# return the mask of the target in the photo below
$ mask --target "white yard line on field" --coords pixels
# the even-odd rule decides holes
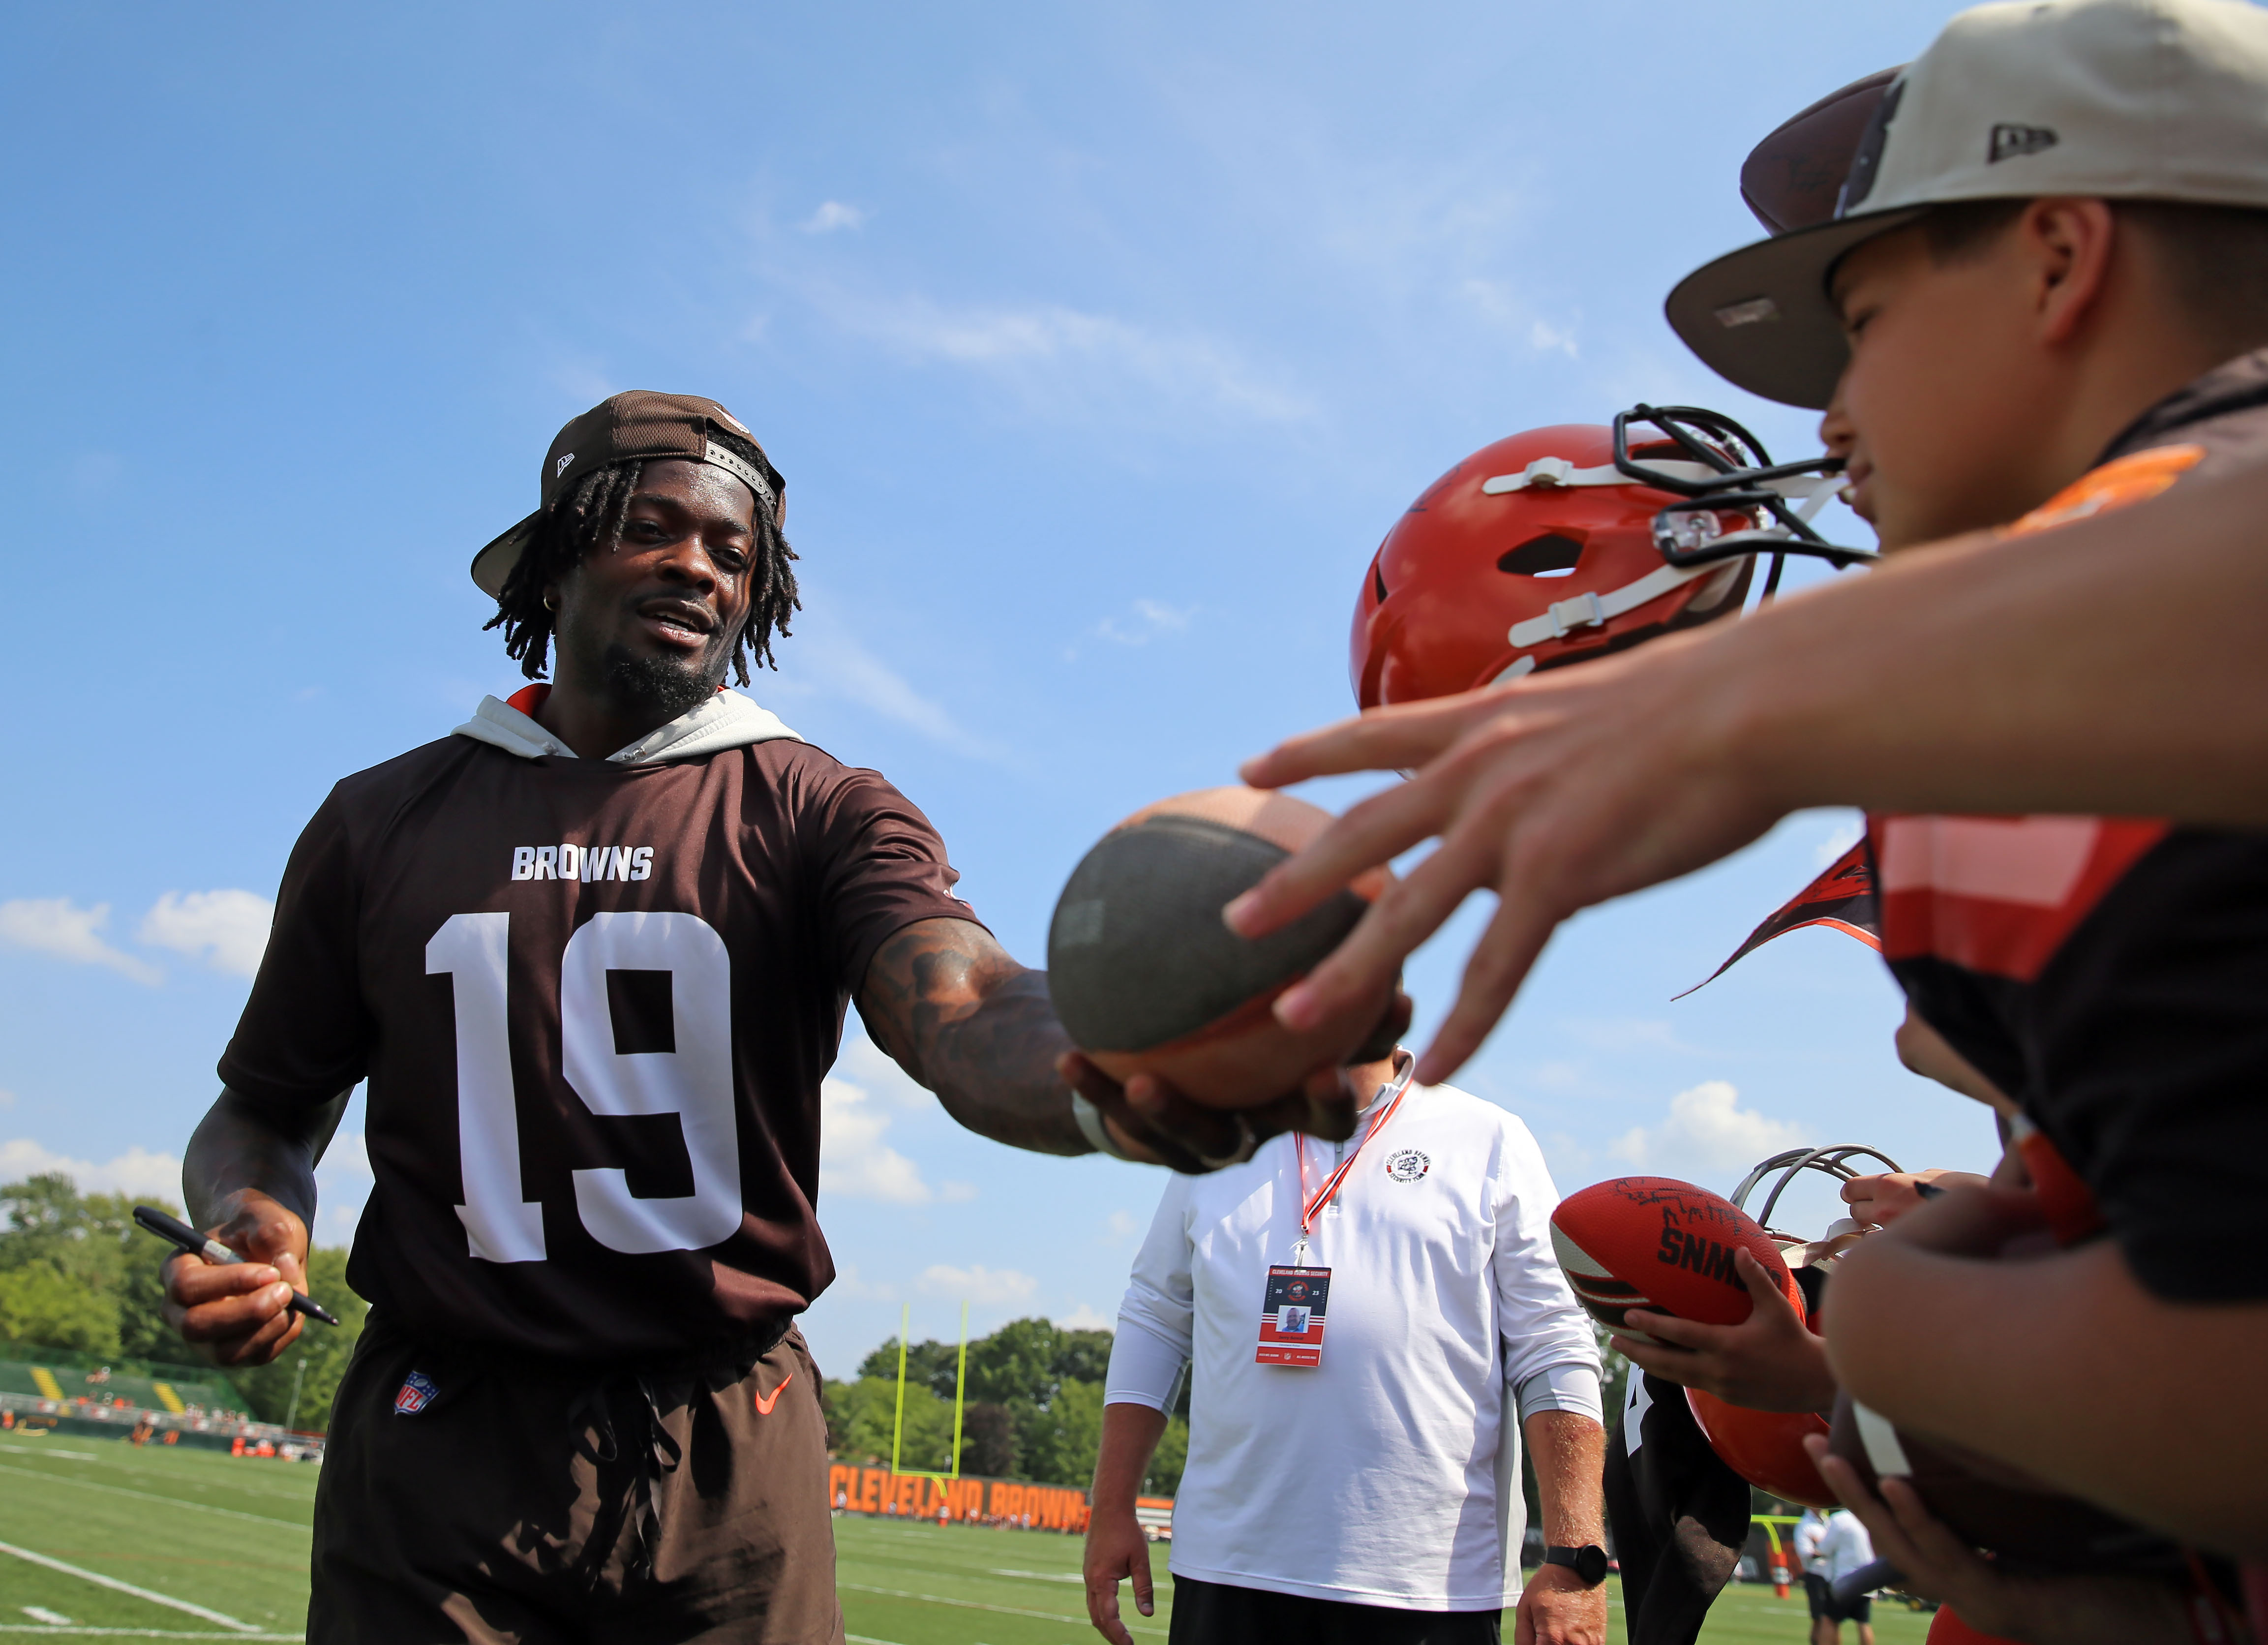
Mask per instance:
[[[312,1534],[312,1527],[306,1523],[228,1509],[186,1500],[52,1473],[0,1464],[0,1473],[16,1474],[84,1489],[121,1495],[206,1514],[250,1521],[254,1523],[290,1528],[305,1534]]]
[[[58,1457],[77,1460],[94,1461],[99,1459],[96,1454],[72,1450],[43,1446],[31,1447],[11,1443],[0,1446],[0,1454],[12,1453]]]
[[[109,1589],[188,1613],[231,1629],[238,1635],[259,1635],[264,1632],[256,1625],[247,1623],[221,1612],[69,1564],[51,1557],[0,1541],[0,1553]],[[31,1625],[3,1625],[13,1629]],[[51,1631],[41,1624],[42,1631]]]
[[[1074,1617],[1063,1613],[1047,1612],[905,1590],[898,1590],[838,1580],[836,1585],[839,1590],[1042,1619],[1080,1626],[1088,1625],[1086,1616]],[[1166,1628],[1128,1624],[1130,1632],[1166,1636]]]
[[[92,1636],[180,1640],[266,1641],[303,1641],[305,1633],[230,1633],[107,1627],[40,1625],[0,1623],[0,1634],[19,1634],[60,1636],[73,1638]]]

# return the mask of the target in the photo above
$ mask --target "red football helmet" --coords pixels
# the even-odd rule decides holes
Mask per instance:
[[[1609,426],[1571,424],[1540,429],[1498,441],[1462,461],[1426,490],[1385,538],[1366,573],[1351,639],[1351,678],[1361,708],[1446,695],[1604,654],[1669,631],[1732,615],[1742,607],[1756,554],[1773,555],[1766,595],[1777,586],[1782,554],[1815,553],[1841,564],[1873,557],[1824,543],[1807,520],[1839,483],[1832,458],[1773,468],[1756,438],[1727,417],[1695,409],[1637,407]]]

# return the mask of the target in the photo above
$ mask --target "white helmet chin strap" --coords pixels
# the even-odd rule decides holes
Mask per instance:
[[[1480,488],[1484,494],[1499,495],[1528,490],[1644,484],[1609,464],[1580,468],[1565,458],[1546,456],[1535,459],[1521,473],[1495,476],[1484,481]],[[1719,471],[1700,463],[1675,461],[1656,462],[1649,465],[1673,477],[1700,482],[1719,477]]]
[[[1597,626],[1660,597],[1689,582],[1734,569],[1738,561],[1713,561],[1704,564],[1681,567],[1664,564],[1635,581],[1609,593],[1587,592],[1551,604],[1543,615],[1513,624],[1507,633],[1510,645],[1521,649],[1563,638],[1580,628]]]

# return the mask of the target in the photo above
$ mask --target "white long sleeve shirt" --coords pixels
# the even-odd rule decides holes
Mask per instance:
[[[1175,1575],[1296,1595],[1419,1610],[1494,1610],[1517,1599],[1523,1514],[1515,1412],[1562,1409],[1602,1415],[1596,1340],[1552,1256],[1547,1220],[1559,1199],[1533,1137],[1511,1113],[1453,1088],[1413,1086],[1384,1129],[1367,1140],[1332,1206],[1316,1215],[1306,1264],[1331,1269],[1322,1364],[1313,1368],[1255,1363],[1268,1267],[1293,1263],[1301,1197],[1294,1139],[1276,1137],[1240,1168],[1170,1180],[1136,1263],[1119,1318],[1105,1400],[1166,1408],[1183,1363],[1193,1366],[1189,1450],[1175,1504],[1171,1569]],[[1307,1139],[1307,1190],[1318,1191],[1346,1148]]]

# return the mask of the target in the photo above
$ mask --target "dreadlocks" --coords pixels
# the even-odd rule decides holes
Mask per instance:
[[[598,469],[586,476],[540,520],[528,545],[508,575],[497,598],[498,610],[483,629],[504,628],[507,655],[520,660],[524,676],[539,679],[546,668],[554,616],[543,602],[544,589],[572,570],[596,547],[615,543],[625,510],[640,481],[644,462],[631,461]],[[759,499],[755,509],[756,541],[750,567],[750,609],[733,648],[732,661],[738,683],[749,683],[751,660],[759,667],[776,667],[771,638],[790,636],[789,616],[799,609],[799,586],[792,566],[797,557],[782,533],[774,513]],[[711,424],[708,438],[761,469],[765,466],[754,443]]]

